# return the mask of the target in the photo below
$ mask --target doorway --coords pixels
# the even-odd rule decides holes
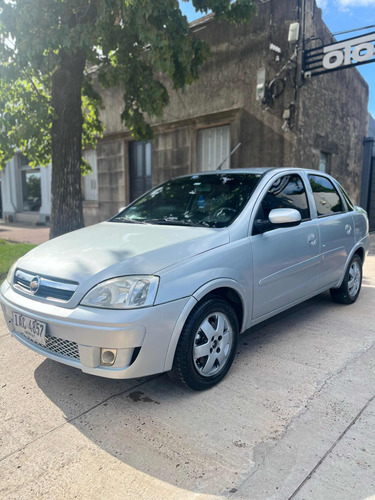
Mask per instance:
[[[152,172],[151,163],[152,145],[150,140],[146,142],[142,141],[134,141],[129,143],[129,163],[130,197],[130,202],[136,199],[152,187]]]

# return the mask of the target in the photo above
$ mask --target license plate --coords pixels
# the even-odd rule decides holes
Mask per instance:
[[[14,330],[19,333],[20,333],[29,339],[35,342],[44,346],[46,345],[45,337],[46,329],[46,323],[42,322],[19,313],[13,312],[13,320]]]

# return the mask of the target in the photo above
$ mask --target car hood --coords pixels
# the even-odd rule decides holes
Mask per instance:
[[[31,273],[73,281],[81,284],[99,274],[96,282],[115,276],[145,274],[154,274],[167,267],[219,246],[229,243],[229,234],[227,229],[218,229],[190,227],[103,222],[99,224],[69,233],[49,241],[35,248],[19,260],[18,267]]]

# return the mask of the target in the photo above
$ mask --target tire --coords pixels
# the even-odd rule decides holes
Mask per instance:
[[[347,269],[342,283],[340,287],[336,289],[330,289],[331,297],[333,301],[344,304],[350,304],[354,303],[357,299],[359,295],[361,287],[362,281],[362,260],[356,253],[351,260]]]
[[[173,366],[169,376],[173,380],[192,389],[199,391],[209,389],[222,380],[230,368],[235,356],[238,340],[239,331],[237,317],[232,307],[225,300],[218,296],[213,296],[199,302],[189,316],[184,326],[177,346]]]

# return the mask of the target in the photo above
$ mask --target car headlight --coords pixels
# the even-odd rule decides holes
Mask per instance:
[[[19,261],[16,261],[11,267],[8,272],[6,279],[7,282],[11,285],[13,281],[14,272],[15,272],[17,266],[17,262]]]
[[[155,276],[125,276],[108,280],[98,284],[87,293],[81,301],[81,305],[93,307],[119,309],[138,308],[152,306],[155,300],[157,290],[159,281],[159,278]]]

